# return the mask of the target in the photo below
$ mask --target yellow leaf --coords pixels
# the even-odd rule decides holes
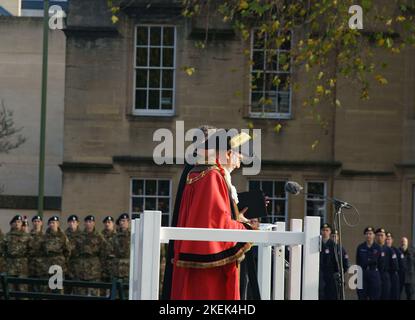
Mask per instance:
[[[398,16],[396,19],[396,21],[401,22],[405,21],[407,19],[403,16]]]
[[[309,72],[310,68],[309,64],[305,64],[306,73],[307,72]]]
[[[321,71],[320,71],[317,78],[318,79],[320,80],[323,76],[325,74]]]
[[[250,34],[248,30],[244,29],[243,31],[242,29],[242,36],[244,40],[247,40]]]
[[[111,18],[113,24],[117,23],[119,19],[117,16],[113,15]]]
[[[324,89],[322,85],[318,85],[316,88],[316,93],[320,95],[321,94],[323,94],[324,90]]]
[[[311,147],[312,150],[314,151],[318,145],[319,144],[319,140],[315,140]]]
[[[249,6],[248,2],[244,0],[241,0],[239,6],[240,10],[246,10]]]
[[[272,28],[272,29],[274,32],[278,30],[280,26],[280,22],[277,20],[273,23]]]
[[[255,128],[254,127],[253,123],[251,122],[248,123],[248,128],[251,129]]]
[[[328,96],[331,92],[331,90],[327,89],[325,91],[326,96],[327,94]]]
[[[277,124],[274,128],[274,131],[277,133],[279,133],[282,127],[282,125],[281,124]]]
[[[195,68],[193,67],[184,67],[183,69],[186,73],[189,77],[190,76],[195,72]]]
[[[376,75],[375,78],[380,84],[384,85],[388,83],[387,79],[385,78],[381,75]]]
[[[335,103],[337,107],[341,107],[341,103],[340,103],[339,99],[336,99]]]
[[[334,87],[336,82],[336,80],[334,79],[330,79],[329,82],[330,87]]]
[[[389,26],[391,25],[392,21],[392,19],[388,19],[390,20],[387,20],[386,25]]]
[[[381,39],[379,39],[377,43],[379,47],[380,45],[382,47],[384,45],[385,41],[382,37]]]

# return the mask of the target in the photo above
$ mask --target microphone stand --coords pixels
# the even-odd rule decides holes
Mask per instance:
[[[326,196],[322,196],[318,194],[315,194],[302,192],[302,188],[295,193],[292,194],[296,195],[300,193],[300,192],[306,195],[310,195],[318,198],[324,200],[328,200],[332,202],[334,206],[335,210],[334,224],[338,232],[338,242],[339,243],[335,242],[335,257],[339,275],[335,280],[336,282],[336,286],[337,296],[339,300],[345,300],[344,272],[343,271],[344,266],[343,263],[343,252],[341,232],[341,217],[343,208],[351,208],[350,204],[344,201]],[[292,193],[288,190],[285,191]]]
[[[335,256],[337,264],[340,277],[337,277],[337,281],[336,285],[337,289],[337,296],[339,300],[345,300],[345,290],[344,275],[343,252],[341,232],[341,219],[342,209],[348,206],[345,202],[335,199],[331,199],[334,203],[335,213],[334,222],[335,228],[338,229],[338,241],[335,241]],[[339,284],[340,281],[340,286]]]

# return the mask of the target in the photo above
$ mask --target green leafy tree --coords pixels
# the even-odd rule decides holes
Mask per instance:
[[[219,15],[224,22],[230,24],[246,43],[246,48],[250,46],[251,38],[254,34],[267,53],[266,64],[275,61],[279,49],[290,44],[289,54],[278,55],[278,62],[283,69],[306,75],[307,80],[305,85],[309,93],[302,102],[302,106],[309,109],[314,118],[323,128],[327,128],[328,122],[321,114],[319,107],[330,105],[340,108],[341,104],[337,93],[340,78],[347,79],[348,83],[354,83],[359,90],[361,99],[366,100],[370,97],[371,83],[375,82],[382,86],[389,82],[384,75],[387,62],[379,60],[378,52],[388,52],[392,55],[397,55],[408,46],[415,46],[415,0],[242,0],[183,0],[183,16],[192,19],[202,16],[206,18]],[[351,28],[349,22],[355,12],[348,12],[353,5],[359,5],[363,11],[363,29]],[[119,6],[114,6],[113,0],[108,1],[114,16],[112,21],[117,21],[117,13],[129,3],[123,1],[119,2]],[[285,85],[292,87],[295,93],[301,86],[289,78],[284,80]],[[209,45],[207,34],[204,41],[196,41],[195,46],[202,49]],[[190,65],[182,68],[189,76],[198,71]],[[255,83],[262,74],[252,75],[251,88],[255,88]],[[277,74],[269,85],[279,85],[281,80]],[[245,49],[243,53],[247,56],[248,63],[252,65],[250,50]],[[260,101],[264,106],[273,102],[264,96]],[[282,124],[278,122],[273,130],[278,133],[282,130]],[[210,29],[206,27],[206,35]],[[314,149],[318,141],[312,145]]]

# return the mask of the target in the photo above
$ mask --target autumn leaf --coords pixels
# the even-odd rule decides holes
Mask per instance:
[[[117,16],[113,15],[112,15],[111,19],[113,24],[117,23],[119,20],[119,18]]]
[[[188,76],[192,76],[195,71],[195,68],[194,67],[190,67],[186,66],[184,67],[183,68],[183,69]]]
[[[254,126],[253,122],[248,122],[248,124],[247,124],[249,129],[253,129],[254,127]]]
[[[241,10],[246,10],[249,6],[248,2],[244,0],[241,0],[239,4],[240,11]]]
[[[403,16],[398,16],[396,19],[396,21],[401,22],[405,21],[407,19]]]
[[[339,99],[336,99],[335,103],[337,107],[341,107],[341,103]]]
[[[318,85],[316,88],[316,94],[319,95],[323,94],[324,92],[324,87],[322,85]]]
[[[384,76],[378,74],[378,75],[375,76],[375,78],[380,84],[384,85],[388,83],[387,79],[383,77]]]
[[[311,148],[313,151],[316,149],[319,143],[319,140],[315,140],[312,145]]]
[[[274,128],[274,130],[276,133],[280,133],[281,129],[282,129],[282,125],[281,124],[277,124]]]

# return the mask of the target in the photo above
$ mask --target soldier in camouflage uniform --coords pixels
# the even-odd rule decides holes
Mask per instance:
[[[48,228],[45,233],[42,244],[44,256],[45,255],[46,269],[49,274],[49,268],[54,265],[57,265],[61,267],[63,272],[63,277],[64,279],[67,271],[67,259],[69,258],[71,247],[68,239],[64,232],[60,229],[59,224],[59,218],[56,216],[52,216],[48,221]],[[61,292],[60,290],[57,292]]]
[[[95,216],[89,215],[84,219],[85,227],[81,237],[77,239],[76,248],[78,251],[81,258],[81,267],[79,276],[81,281],[101,281],[102,271],[102,265],[108,251],[106,242],[104,238],[95,228]],[[90,289],[82,288],[76,292],[83,295],[90,295],[99,296],[99,289],[88,288]]]
[[[101,233],[106,241],[107,247],[107,251],[102,266],[102,281],[107,282],[111,282],[113,277],[114,261],[114,257],[112,247],[112,240],[116,233],[114,223],[114,219],[112,216],[108,216],[103,219],[104,229]],[[101,296],[108,295],[108,291],[107,293],[106,290],[101,290]]]
[[[78,216],[74,215],[70,215],[67,220],[68,228],[64,231],[69,240],[71,249],[71,253],[68,262],[68,269],[66,279],[71,280],[79,280],[79,274],[81,267],[81,263],[80,259],[79,252],[76,247],[77,239],[81,237],[82,233],[79,227],[79,221]],[[65,294],[71,294],[73,291],[72,287],[65,287]]]
[[[0,273],[2,273],[6,272],[6,264],[4,256],[4,235],[0,228]]]
[[[22,225],[23,219],[21,215],[17,215],[10,220],[11,229],[6,235],[4,243],[4,253],[6,258],[6,262],[7,274],[10,276],[23,277],[27,277],[28,273],[28,245],[30,240],[29,235],[22,230]],[[18,285],[15,290],[27,290],[27,285]]]
[[[37,215],[32,218],[33,227],[30,233],[29,250],[29,254],[30,262],[28,266],[29,274],[29,278],[47,278],[47,273],[44,254],[42,245],[43,239],[43,230],[42,232],[43,223],[42,216]],[[40,291],[41,287],[39,286],[32,286],[32,291]]]
[[[114,270],[114,277],[120,279],[124,282],[128,282],[129,277],[130,255],[130,231],[129,227],[130,221],[128,213],[122,213],[117,220],[118,231],[114,237],[112,243],[113,253],[115,257]],[[125,298],[128,298],[128,292],[124,293]]]

